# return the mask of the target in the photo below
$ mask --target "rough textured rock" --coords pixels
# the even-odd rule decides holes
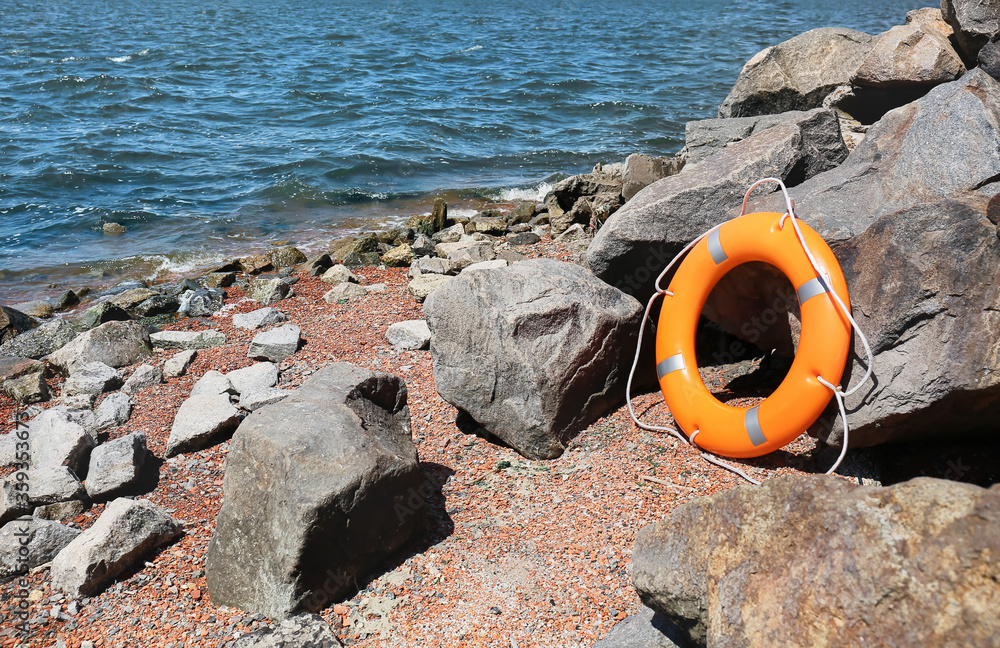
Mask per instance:
[[[405,383],[397,377],[336,363],[318,371],[287,399],[252,413],[233,436],[227,461],[223,503],[208,551],[206,577],[213,603],[237,607],[277,618],[305,610],[316,611],[351,588],[354,582],[425,527],[427,499],[433,494],[423,477],[411,438]]]
[[[132,413],[133,405],[128,394],[120,392],[115,392],[106,397],[94,412],[93,422],[86,426],[90,434],[95,434],[106,429],[126,424]]]
[[[423,274],[433,274],[444,275],[453,274],[457,272],[455,265],[451,260],[428,256],[416,259],[411,265],[408,277],[412,279]]]
[[[1000,80],[1000,40],[995,40],[986,44],[980,51],[978,57],[979,67],[995,79]],[[3,347],[0,348],[1,353]]]
[[[574,223],[587,224],[594,216],[603,221],[624,202],[621,196],[623,181],[621,175],[609,174],[596,171],[592,173],[573,176],[557,183],[546,198],[551,235],[556,237]]]
[[[27,490],[24,486],[24,482],[17,479],[15,474],[4,478],[0,478],[0,526],[20,516],[30,514],[32,509],[27,496]]]
[[[652,294],[654,279],[666,265],[688,242],[727,218],[727,212],[739,209],[746,190],[756,181],[765,177],[776,177],[790,182],[801,177],[811,148],[797,122],[785,122],[731,144],[700,163],[687,166],[679,173],[659,181],[643,190],[610,218],[598,232],[587,251],[587,261],[596,275],[612,285],[643,300]],[[769,191],[774,185],[764,185],[758,191]]]
[[[234,284],[236,280],[236,273],[233,271],[215,271],[205,275],[199,280],[202,286],[209,288],[223,288],[228,287]]]
[[[344,265],[334,265],[325,272],[321,277],[322,282],[333,285],[337,285],[350,282],[355,284],[360,282],[359,278]]]
[[[19,403],[26,404],[47,401],[51,395],[47,384],[44,379],[45,371],[44,364],[36,360],[20,357],[0,356],[0,392]]]
[[[991,434],[1000,411],[1000,366],[997,362],[997,350],[1000,346],[1000,288],[990,278],[1000,264],[1000,243],[994,226],[984,218],[985,202],[983,198],[978,205],[954,201],[927,203],[883,217],[859,237],[835,249],[851,290],[852,308],[859,325],[868,336],[874,354],[873,383],[847,398],[851,445],[869,446],[895,440],[979,432]],[[842,431],[839,413],[830,408],[812,432],[839,445]],[[856,382],[865,372],[857,360],[845,374]]]
[[[303,614],[281,620],[273,629],[262,629],[242,636],[232,644],[232,648],[335,648],[343,645],[328,623],[323,618],[316,614]]]
[[[149,387],[161,384],[164,378],[162,370],[152,365],[142,364],[135,370],[122,387],[122,391],[128,394],[136,394]]]
[[[336,285],[324,294],[323,298],[326,303],[332,304],[359,299],[367,294],[367,290],[358,284],[345,282]]]
[[[859,234],[880,217],[921,203],[956,197],[970,191],[991,197],[1000,191],[1000,149],[995,145],[1000,138],[1000,83],[980,69],[974,69],[957,81],[937,86],[921,99],[889,112],[870,128],[865,139],[840,166],[789,189],[797,210],[828,242],[847,240]],[[784,211],[783,201],[778,194],[752,201],[747,211]]]
[[[52,560],[56,554],[80,534],[81,530],[52,521],[32,517],[19,519],[9,522],[0,529],[0,578],[21,574]],[[26,548],[26,553],[22,551],[22,547]]]
[[[73,500],[36,507],[32,515],[35,518],[43,520],[63,521],[74,518],[81,513],[85,512],[89,506],[82,501],[78,500]]]
[[[292,245],[287,245],[268,250],[264,255],[268,262],[276,269],[293,267],[298,265],[307,261],[306,255]]]
[[[110,302],[103,302],[88,309],[73,321],[74,326],[82,330],[89,330],[111,321],[129,321],[131,317],[128,312],[116,305]]]
[[[471,415],[479,424],[530,459],[559,457],[570,437],[621,400],[630,364],[626,349],[634,349],[643,308],[637,301],[600,281],[579,266],[550,260],[528,260],[500,270],[486,270],[460,276],[430,295],[424,307],[432,337],[431,348],[437,389],[444,399]]]
[[[941,10],[944,18],[954,30],[953,36],[961,52],[967,61],[975,61],[981,48],[1000,32],[1000,6],[995,2],[987,0],[941,0]]]
[[[152,345],[157,348],[170,349],[205,349],[220,346],[226,343],[226,336],[213,328],[202,331],[163,331],[149,335]]]
[[[126,291],[115,296],[110,300],[110,303],[126,311],[128,311],[150,298],[157,296],[158,292],[149,288],[136,288]]]
[[[300,327],[290,324],[286,324],[279,327],[257,334],[252,341],[248,351],[248,357],[258,360],[267,360],[273,362],[279,362],[291,356],[296,352],[301,341],[300,332]]]
[[[464,226],[457,222],[456,224],[446,228],[433,234],[431,238],[435,243],[451,243],[460,241],[465,234]],[[436,245],[434,253],[436,253]]]
[[[86,492],[93,500],[104,499],[127,490],[137,482],[147,451],[145,435],[140,432],[134,432],[96,447],[91,454],[86,483]]]
[[[62,395],[90,394],[95,396],[118,388],[122,385],[122,380],[117,371],[103,362],[95,361],[81,366],[72,371],[69,377],[65,382],[62,389]]]
[[[955,80],[966,72],[965,65],[946,37],[932,29],[926,29],[914,24],[892,27],[882,35],[851,78],[851,83],[855,85],[888,88],[917,85],[931,86]]]
[[[77,474],[66,466],[48,466],[33,468],[28,472],[29,500],[32,505],[45,505],[79,499],[85,496],[86,492]]]
[[[18,335],[36,326],[37,322],[27,315],[7,306],[0,306],[0,342],[5,343],[9,341]]]
[[[8,356],[40,359],[65,345],[74,339],[81,331],[66,320],[58,319],[28,330],[0,345],[0,356]]]
[[[386,337],[390,344],[399,348],[416,350],[429,348],[431,333],[425,320],[408,320],[390,325],[387,330]]]
[[[165,361],[163,365],[163,376],[170,378],[180,377],[184,375],[197,354],[196,350],[191,349],[178,352]],[[235,323],[235,315],[234,317],[234,325]]]
[[[129,312],[133,317],[140,318],[153,317],[153,316],[176,312],[180,306],[179,300],[175,296],[158,294],[144,301],[132,308]]]
[[[257,329],[286,321],[286,315],[277,309],[270,307],[266,307],[243,314],[234,314],[232,318],[232,322],[235,327],[245,329]]]
[[[52,562],[51,573],[52,587],[70,598],[77,598],[93,594],[152,550],[170,542],[183,533],[183,527],[167,513],[147,500],[132,500],[121,498],[110,503],[95,523],[61,550]]]
[[[238,395],[251,390],[273,387],[277,382],[279,373],[278,365],[271,362],[260,362],[245,368],[232,371],[226,375]]]
[[[237,395],[238,393],[227,376],[216,370],[210,370],[203,375],[194,386],[190,392],[189,397],[200,396]]]
[[[427,256],[435,254],[435,242],[429,237],[423,234],[417,234],[411,248],[415,256],[420,257]]]
[[[699,644],[719,647],[888,645],[901,646],[987,646],[1000,634],[1000,619],[990,603],[1000,597],[997,556],[1000,551],[1000,485],[987,490],[967,484],[920,478],[888,488],[855,486],[837,477],[779,477],[756,487],[743,486],[684,504],[665,519],[637,533],[631,575],[644,604],[670,617]]]
[[[421,274],[410,281],[408,285],[408,290],[418,303],[423,303],[432,292],[449,282],[453,278],[445,275],[433,274]]]
[[[953,36],[954,30],[944,18],[944,15],[939,7],[925,7],[907,12],[905,22],[908,25],[916,25],[926,30],[932,30],[938,33],[945,38],[949,38]]]
[[[47,318],[51,317],[54,311],[53,307],[48,301],[42,300],[32,300],[32,301],[17,303],[10,307],[33,318]]]
[[[508,237],[507,242],[510,246],[532,245],[538,243],[542,238],[535,233],[530,231],[514,234]]]
[[[64,407],[56,406],[44,411],[31,420],[29,426],[31,462],[33,468],[65,466],[80,475],[87,464],[91,450],[96,444],[95,440],[77,420],[73,412]]]
[[[440,244],[438,247],[442,256],[451,262],[453,270],[457,272],[466,267],[475,263],[492,260],[496,258],[495,252],[492,244],[487,242],[464,241],[451,244]]]
[[[144,326],[138,322],[110,321],[84,333],[48,356],[47,361],[64,375],[69,375],[79,367],[91,362],[101,362],[115,368],[130,365],[141,361],[153,355],[149,336]]]
[[[745,64],[733,88],[718,109],[719,117],[742,117],[816,108],[822,105],[824,98],[840,86],[848,85],[851,77],[875,43],[875,37],[860,32],[838,27],[811,30],[759,52]]]
[[[848,152],[844,144],[836,111],[826,108],[818,108],[807,111],[790,111],[777,114],[735,118],[689,121],[685,127],[685,146],[682,153],[688,165],[704,161],[725,147],[748,138],[780,124],[793,123],[799,127],[802,141],[801,177],[792,178],[794,184],[837,166],[847,157]]]
[[[252,412],[257,410],[265,406],[281,401],[290,395],[294,391],[269,387],[254,386],[240,393],[239,406],[243,409]]]
[[[629,155],[626,159],[623,174],[623,185],[621,191],[622,197],[627,201],[642,189],[656,181],[679,172],[685,163],[684,157],[654,157],[637,153]]]
[[[639,612],[632,615],[615,625],[605,638],[595,643],[594,648],[678,648],[685,645],[683,636],[665,616],[656,614],[651,609],[643,607]]]
[[[299,265],[296,269],[296,272],[301,272],[313,276],[320,276],[334,264],[329,254],[323,253],[309,259],[304,263]]]
[[[382,263],[389,267],[408,267],[415,258],[414,250],[407,244],[403,244],[386,252],[382,257]]]
[[[213,315],[221,309],[224,303],[225,293],[224,289],[199,289],[182,295],[180,301],[179,311],[185,313],[191,317],[208,317]]]
[[[199,450],[221,439],[234,431],[240,423],[242,416],[238,409],[233,405],[228,394],[205,394],[190,396],[180,407],[175,416],[165,450],[165,456],[169,457],[179,454]]]
[[[254,280],[247,287],[246,293],[248,298],[259,302],[265,305],[270,305],[278,302],[294,294],[291,286],[280,278],[261,277]]]

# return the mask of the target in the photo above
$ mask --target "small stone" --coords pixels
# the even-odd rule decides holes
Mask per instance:
[[[270,305],[278,302],[294,294],[291,287],[287,282],[280,278],[276,278],[260,277],[252,281],[247,288],[246,293],[248,298],[259,302],[265,305]]]
[[[122,391],[127,394],[136,394],[149,387],[163,383],[163,374],[160,369],[151,365],[145,364],[139,366],[125,383],[122,388]]]
[[[337,285],[349,282],[352,283],[360,283],[359,278],[355,275],[344,265],[339,264],[331,267],[321,276],[321,281],[328,284]]]
[[[164,362],[163,369],[164,376],[173,378],[183,376],[186,372],[191,363],[197,355],[197,351],[193,349],[180,351],[176,354]]]
[[[410,245],[406,244],[402,244],[397,247],[390,250],[382,255],[382,262],[389,267],[408,267],[412,262],[416,256]]]
[[[394,346],[405,349],[424,349],[428,348],[431,337],[430,331],[425,320],[410,320],[396,323],[390,326],[386,333],[387,340]]]
[[[296,352],[300,343],[300,327],[291,324],[288,324],[257,334],[252,342],[248,351],[248,357],[260,360],[269,360],[273,362],[279,362],[287,358]]]
[[[335,286],[329,291],[323,295],[325,303],[334,304],[358,299],[367,295],[367,291],[362,287],[353,283],[342,283]]]
[[[222,308],[225,296],[225,291],[221,289],[200,289],[191,292],[190,294],[186,292],[181,297],[179,311],[187,313],[191,317],[205,317],[212,316]]]
[[[216,370],[210,370],[199,379],[190,392],[189,397],[202,396],[234,395],[238,394],[231,381],[226,375]]]
[[[110,222],[104,224],[102,229],[105,234],[112,235],[119,235],[125,233],[127,230],[127,228],[117,223]]]
[[[87,428],[92,434],[127,423],[131,415],[133,407],[129,394],[122,392],[116,392],[107,396],[94,413],[93,423]]]

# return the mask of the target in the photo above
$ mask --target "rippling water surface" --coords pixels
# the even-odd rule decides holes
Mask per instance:
[[[0,16],[0,300],[45,292],[45,284],[135,272],[150,276],[189,268],[285,238],[307,247],[369,218],[396,218],[426,211],[435,193],[446,192],[450,204],[474,206],[481,199],[532,195],[557,173],[577,173],[599,162],[618,162],[631,153],[669,154],[681,148],[685,121],[713,117],[744,62],[760,49],[817,26],[845,26],[875,34],[903,21],[906,11],[922,5],[912,0],[885,0],[878,2],[651,0],[521,2],[516,0],[365,1],[263,0],[140,2],[4,0]],[[107,221],[126,225],[128,233],[110,237],[101,231]]]

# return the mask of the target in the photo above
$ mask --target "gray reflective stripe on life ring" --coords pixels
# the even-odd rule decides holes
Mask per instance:
[[[758,412],[758,405],[746,411],[745,420],[745,425],[747,433],[752,443],[755,447],[766,443],[767,439],[764,435],[759,423]]]
[[[674,371],[685,369],[686,367],[682,354],[676,354],[665,359],[657,364],[657,371],[658,379],[661,379],[668,374]]]
[[[716,265],[721,264],[726,261],[728,257],[723,248],[721,243],[719,231],[720,230],[716,229],[709,234],[707,241],[708,249],[712,258]]]
[[[797,294],[800,305],[805,303],[807,300],[830,291],[830,288],[827,279],[823,277],[816,277],[804,283],[804,284],[797,289]]]

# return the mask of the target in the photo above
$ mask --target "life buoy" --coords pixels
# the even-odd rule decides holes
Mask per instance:
[[[834,393],[820,378],[835,386],[839,384],[847,361],[851,336],[851,323],[828,291],[834,290],[846,306],[850,304],[846,282],[836,257],[821,236],[800,220],[801,232],[818,265],[821,277],[816,272],[786,215],[775,213],[755,213],[740,216],[717,227],[695,245],[681,263],[669,285],[660,314],[656,344],[657,372],[662,393],[678,425],[689,435],[691,442],[710,452],[732,458],[757,457],[773,451],[795,439],[819,417]],[[700,315],[713,286],[735,266],[754,261],[769,263],[785,274],[797,292],[801,316],[801,332],[796,356],[783,382],[768,398],[752,408],[731,407],[715,398],[701,379],[695,357],[695,336]]]

